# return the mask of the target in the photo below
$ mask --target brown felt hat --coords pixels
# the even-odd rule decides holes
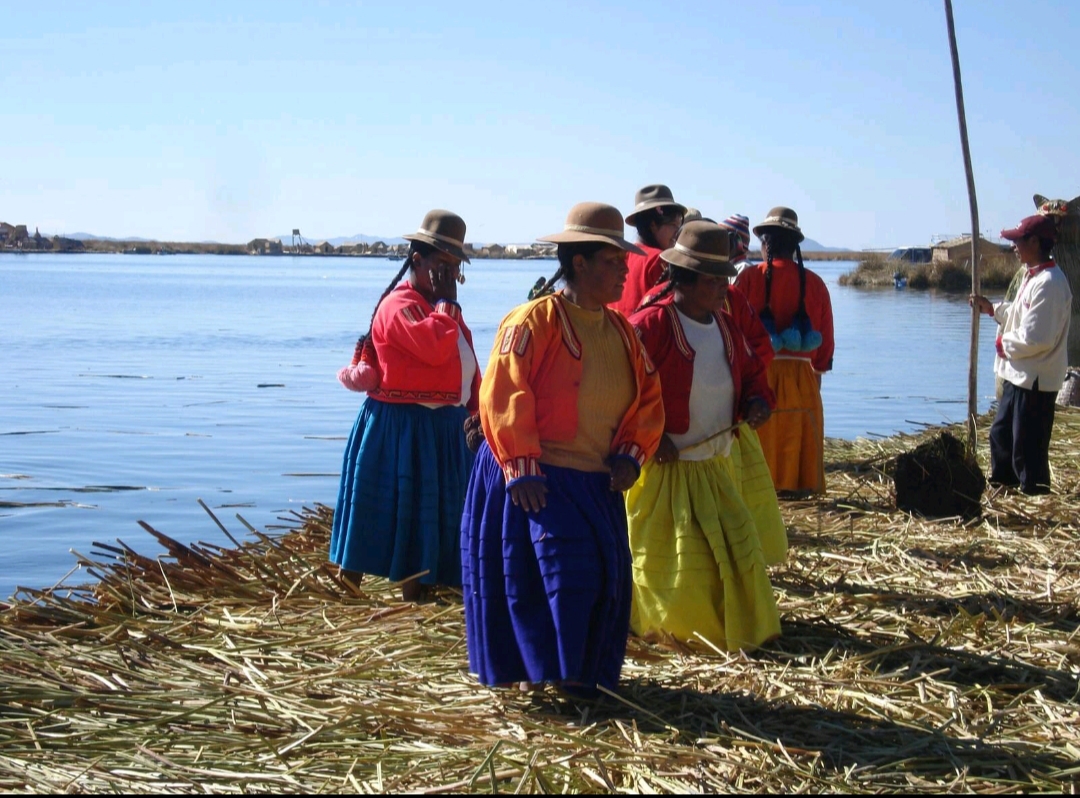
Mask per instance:
[[[447,210],[435,209],[426,214],[417,232],[401,236],[406,240],[423,242],[432,246],[447,254],[466,262],[470,262],[464,251],[464,240],[467,226],[461,217]]]
[[[805,237],[798,224],[798,217],[795,211],[789,208],[778,206],[770,210],[765,220],[753,228],[754,235],[760,237],[762,232],[770,228],[784,229],[795,233],[800,243]]]
[[[635,207],[625,220],[627,224],[634,225],[634,218],[641,213],[656,208],[674,208],[685,215],[686,207],[674,201],[671,190],[667,186],[659,184],[644,186],[635,194]]]
[[[675,266],[714,276],[735,276],[738,272],[730,262],[729,249],[730,231],[714,222],[701,221],[693,221],[682,226],[674,246],[662,252],[661,259]]]
[[[626,251],[641,255],[645,253],[641,249],[624,239],[624,227],[622,215],[614,206],[593,202],[585,202],[575,205],[569,212],[562,232],[539,238],[539,241],[554,243],[573,243],[590,242],[605,243]]]

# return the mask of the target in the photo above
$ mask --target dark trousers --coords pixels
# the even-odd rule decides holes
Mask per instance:
[[[1037,379],[1031,389],[1021,388],[1006,381],[995,419],[989,433],[991,456],[991,482],[1004,485],[1019,486],[1023,492],[1029,494],[1048,493],[1050,489],[1049,449],[1055,412],[1056,392],[1039,391]]]

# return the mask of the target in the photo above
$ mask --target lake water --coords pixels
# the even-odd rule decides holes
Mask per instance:
[[[74,564],[70,548],[88,555],[92,541],[122,540],[146,554],[157,550],[156,543],[137,526],[138,519],[181,541],[228,542],[196,502],[201,497],[237,537],[245,532],[235,513],[261,529],[307,504],[335,502],[343,446],[363,397],[340,387],[335,378],[398,263],[383,259],[281,257],[0,254],[0,597],[12,595],[17,586],[50,586]],[[831,287],[837,339],[834,371],[822,382],[827,436],[852,438],[965,418],[970,314],[965,298],[925,292],[848,289],[836,283],[852,262],[811,263]],[[501,316],[524,298],[536,278],[554,272],[554,261],[478,261],[468,266],[460,297],[483,367]],[[994,325],[984,318],[979,374],[980,412],[991,404]]]

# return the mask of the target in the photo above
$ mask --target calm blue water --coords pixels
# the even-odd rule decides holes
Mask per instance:
[[[383,259],[193,256],[0,255],[0,596],[10,596],[17,586],[44,587],[56,582],[75,563],[69,549],[88,554],[92,541],[122,540],[148,554],[157,546],[135,523],[139,519],[182,541],[228,542],[195,501],[201,497],[237,537],[244,533],[236,512],[260,529],[306,504],[335,502],[342,450],[363,396],[341,389],[334,373],[349,360],[356,337],[365,329],[374,303],[399,264]],[[862,291],[838,287],[835,279],[854,264],[837,262],[812,265],[831,285],[838,342],[834,370],[823,382],[827,435],[845,438],[913,429],[919,424],[960,420],[965,416],[970,312],[963,298],[896,290]],[[460,296],[483,366],[501,316],[524,298],[536,278],[555,271],[552,261],[480,261],[468,266]],[[992,355],[993,324],[982,324],[981,411],[988,408],[993,394]]]

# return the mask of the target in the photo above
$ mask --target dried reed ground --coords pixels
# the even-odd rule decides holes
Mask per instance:
[[[318,506],[271,536],[252,533],[236,550],[166,543],[172,555],[148,559],[123,545],[98,545],[81,566],[101,582],[76,589],[22,590],[12,605],[0,605],[0,790],[214,792],[464,791],[819,792],[1075,790],[1080,772],[1078,554],[1080,411],[1060,411],[1053,447],[1057,496],[1036,498],[991,492],[983,521],[966,526],[915,519],[892,510],[891,482],[882,470],[890,457],[927,435],[830,444],[827,499],[784,505],[792,546],[789,562],[773,573],[784,618],[783,637],[766,651],[736,655],[652,646],[631,639],[619,695],[591,705],[546,692],[531,694],[483,689],[467,674],[460,599],[449,592],[421,607],[398,603],[391,585],[376,580],[353,592],[324,562],[331,511]]]

